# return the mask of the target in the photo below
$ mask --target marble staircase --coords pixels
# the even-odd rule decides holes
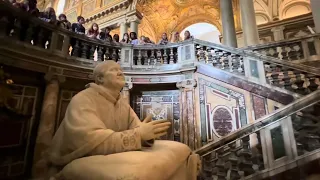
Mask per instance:
[[[176,83],[186,79],[180,75],[186,72],[199,72],[207,75],[211,73],[212,77],[236,86],[243,82],[250,84],[261,91],[268,89],[266,96],[272,96],[278,93],[290,95],[297,99],[296,101],[292,98],[285,107],[233,132],[217,141],[209,143],[195,151],[202,156],[203,168],[200,178],[205,180],[213,179],[217,180],[224,179],[260,179],[267,178],[308,163],[318,159],[320,152],[320,131],[319,127],[320,115],[320,68],[315,66],[311,67],[310,63],[319,60],[320,51],[319,42],[319,34],[284,42],[239,49],[224,46],[195,39],[178,43],[165,45],[152,45],[136,46],[106,42],[88,38],[83,35],[79,35],[45,22],[15,8],[4,1],[0,1],[0,63],[41,73],[87,80],[91,79],[93,67],[102,61],[109,60],[117,61],[122,67],[126,76],[135,77],[148,76],[158,80],[147,82],[148,83]],[[131,78],[127,83],[134,83]],[[157,81],[162,78],[168,81]]]

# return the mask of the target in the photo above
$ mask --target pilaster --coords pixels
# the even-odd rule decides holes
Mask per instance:
[[[56,115],[58,99],[60,86],[60,83],[63,83],[65,81],[65,77],[57,75],[53,73],[49,72],[44,77],[47,83],[43,100],[39,126],[38,127],[38,131],[37,135],[35,148],[34,152],[33,167],[32,173],[34,178],[44,177],[47,173],[47,168],[45,164],[39,160],[43,159],[44,153],[49,147],[51,143],[54,132],[56,119]]]
[[[193,150],[197,149],[198,139],[199,135],[200,136],[199,132],[197,128],[197,122],[195,118],[195,101],[194,96],[195,92],[195,88],[197,84],[196,80],[192,79],[188,80],[185,80],[177,83],[176,85],[180,90],[181,94],[180,95],[180,114],[181,112],[180,119],[180,138],[181,142],[187,145]]]
[[[276,26],[278,27],[274,27],[270,30],[273,32],[274,37],[274,41],[280,41],[285,39],[284,35],[284,31],[285,27],[283,26]]]

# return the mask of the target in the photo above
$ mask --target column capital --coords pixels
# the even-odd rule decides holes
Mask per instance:
[[[66,81],[66,80],[65,76],[60,75],[56,74],[53,73],[53,72],[49,72],[45,74],[44,78],[47,82],[48,83],[53,82],[51,81],[55,80],[59,83],[62,83]]]
[[[282,31],[285,29],[285,26],[281,25],[282,26],[278,26],[271,28],[272,33],[273,32]]]
[[[117,22],[117,26],[126,25],[127,25],[128,21],[126,19],[122,19],[124,20],[121,20]]]
[[[187,79],[189,80],[184,80],[180,82],[177,82],[176,85],[177,88],[182,89],[186,88],[189,89],[193,88],[197,86],[197,81],[194,79]]]
[[[130,17],[129,17],[127,21],[131,23],[131,22],[135,22],[139,24],[141,23],[141,19],[140,19],[136,16],[132,16]]]

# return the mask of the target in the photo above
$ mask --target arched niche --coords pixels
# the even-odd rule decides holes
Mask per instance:
[[[268,15],[262,12],[256,12],[256,21],[257,25],[264,24],[270,22],[270,19]]]
[[[293,17],[298,16],[304,14],[310,13],[311,12],[310,5],[310,1],[302,0],[286,0],[281,4],[279,9],[280,19],[284,19]]]
[[[183,39],[184,35],[184,33],[186,30],[190,31],[190,33],[194,38],[211,42],[215,43],[220,44],[220,37],[221,33],[218,28],[214,25],[209,23],[203,22],[199,23],[197,23],[190,25],[182,30],[183,31],[177,31],[180,32],[181,39]]]

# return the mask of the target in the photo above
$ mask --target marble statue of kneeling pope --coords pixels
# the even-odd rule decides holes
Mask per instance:
[[[53,138],[52,145],[46,154],[46,158],[51,167],[51,171],[50,179],[63,180],[196,180],[200,165],[200,161],[199,156],[193,153],[187,145],[172,141],[154,140],[166,134],[171,122],[163,120],[152,121],[149,115],[142,123],[126,100],[121,97],[120,92],[125,84],[125,78],[119,64],[113,61],[105,61],[96,66],[93,73],[95,83],[89,84],[87,88],[73,97],[66,111],[65,117]]]

